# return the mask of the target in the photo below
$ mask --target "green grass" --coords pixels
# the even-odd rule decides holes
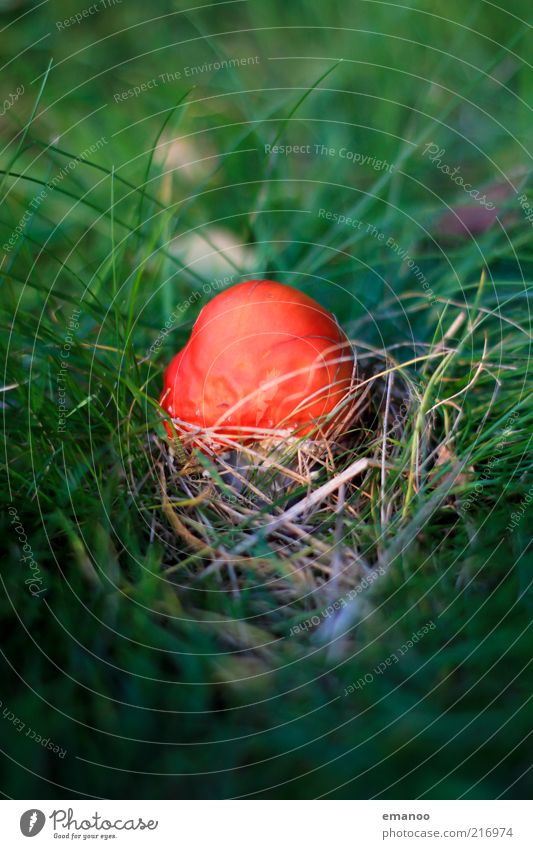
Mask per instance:
[[[118,798],[338,797],[519,798],[528,796],[531,586],[531,406],[529,285],[533,268],[532,229],[516,197],[531,192],[531,38],[522,3],[465,6],[452,0],[441,18],[432,5],[251,2],[183,14],[177,3],[157,7],[162,21],[140,4],[121,5],[61,32],[54,24],[74,13],[67,2],[39,7],[9,27],[3,60],[17,57],[1,75],[5,97],[22,83],[26,92],[1,118],[0,244],[2,293],[4,502],[2,534],[8,554],[2,561],[2,793],[15,798],[113,797]],[[334,495],[301,524],[306,536],[284,540],[256,531],[265,509],[230,525],[220,507],[220,492],[199,507],[174,506],[176,516],[201,545],[180,538],[162,501],[161,475],[171,502],[190,498],[188,483],[171,472],[157,403],[165,365],[186,340],[200,308],[223,284],[258,275],[303,288],[335,313],[355,345],[370,392],[365,412],[316,487],[362,456],[373,462],[346,490],[342,511]],[[508,191],[492,228],[453,239],[442,233],[439,217],[470,199],[423,151],[430,142],[446,150],[442,159],[480,190],[506,182]],[[258,63],[186,75],[185,68],[257,55]],[[310,145],[310,153],[267,156],[265,144]],[[344,148],[392,165],[392,170],[353,163],[339,152]],[[63,354],[67,415],[58,430],[58,384]],[[304,486],[281,495],[270,512],[280,512],[306,493]],[[28,727],[67,751],[63,758],[26,736]],[[158,84],[121,102],[114,94],[155,79]],[[401,649],[426,623],[435,623],[412,647]],[[21,561],[26,538],[36,565]],[[159,75],[181,71],[181,78],[162,83]],[[1,12],[0,26],[9,25],[16,12]],[[171,333],[161,335],[172,312],[177,316]],[[314,144],[336,151],[316,156]],[[338,224],[339,214],[362,223]]]

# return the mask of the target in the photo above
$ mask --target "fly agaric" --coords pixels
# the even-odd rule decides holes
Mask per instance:
[[[289,286],[268,280],[251,280],[236,285],[220,293],[202,309],[186,345],[172,360],[166,370],[160,404],[170,417],[178,434],[194,434],[215,449],[228,444],[227,437],[241,441],[276,436],[305,436],[313,432],[328,434],[346,413],[345,408],[330,416],[351,388],[354,369],[354,359],[350,344],[333,315],[310,297]],[[170,424],[165,422],[169,435],[173,435]]]

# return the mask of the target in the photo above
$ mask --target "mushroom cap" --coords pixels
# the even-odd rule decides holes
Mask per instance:
[[[354,366],[353,354],[348,340],[332,314],[307,295],[289,286],[268,280],[251,280],[236,285],[220,293],[202,309],[186,345],[171,361],[164,375],[164,387],[160,402],[180,430],[194,428],[211,429],[239,438],[239,434],[252,438],[256,429],[294,431],[301,437],[316,428],[317,421],[329,415],[350,388]],[[331,421],[323,424],[323,430],[331,427]]]

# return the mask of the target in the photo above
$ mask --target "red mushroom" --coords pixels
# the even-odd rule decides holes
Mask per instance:
[[[217,295],[202,310],[194,326],[188,343],[173,359],[166,370],[160,404],[169,415],[178,433],[195,432],[212,445],[217,445],[217,434],[236,439],[259,439],[271,434],[305,436],[315,429],[328,434],[345,410],[330,416],[350,388],[354,369],[353,355],[349,342],[334,316],[310,297],[291,287],[269,280],[251,280],[234,286]]]

